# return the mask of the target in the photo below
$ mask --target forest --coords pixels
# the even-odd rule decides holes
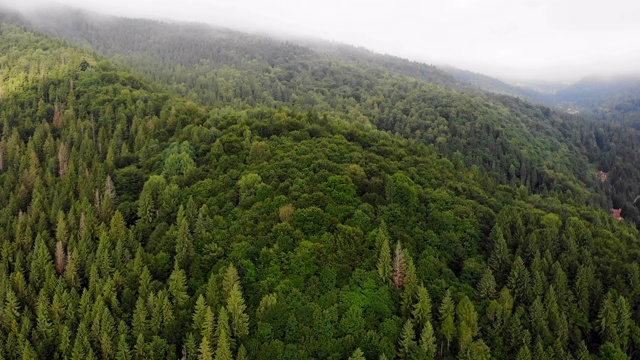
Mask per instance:
[[[76,12],[50,17],[45,29],[26,18],[2,9],[0,19],[0,359],[521,359],[631,359],[640,357],[640,212],[634,199],[640,192],[638,133],[617,123],[589,120],[509,96],[490,93],[460,83],[437,68],[346,46],[300,44],[200,25],[113,18],[95,18]],[[621,208],[623,220],[615,220],[610,208]],[[609,173],[606,182],[596,175],[599,170]]]

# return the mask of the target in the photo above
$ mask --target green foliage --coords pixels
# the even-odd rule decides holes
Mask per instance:
[[[618,205],[638,190],[617,180],[625,170],[634,177],[635,152],[621,150],[616,143],[635,144],[633,137],[613,129],[554,114],[515,99],[429,84],[424,79],[458,86],[430,67],[363,54],[321,56],[305,47],[222,31],[117,19],[126,26],[103,32],[100,24],[88,23],[102,49],[137,46],[130,54],[106,58],[2,21],[0,40],[0,358],[51,358],[186,359],[361,358],[585,358],[591,352],[606,358],[634,357],[640,349],[636,315],[640,299],[639,236],[630,221],[612,221],[607,196]],[[592,179],[588,169],[613,160],[612,182],[603,184]],[[121,30],[136,38],[154,36],[155,41],[116,41]],[[163,84],[126,71],[112,59],[126,63]],[[187,45],[202,39],[198,46],[186,47],[162,26],[174,29]],[[133,31],[144,24],[161,31]],[[634,204],[626,204],[623,213],[634,214]]]

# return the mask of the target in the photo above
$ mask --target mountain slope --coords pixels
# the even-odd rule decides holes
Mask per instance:
[[[547,108],[534,106],[505,97],[475,91],[462,92],[464,87],[434,68],[391,57],[384,57],[365,52],[348,52],[342,46],[328,54],[342,54],[335,58],[298,45],[201,25],[163,23],[152,21],[100,17],[96,19],[82,12],[65,12],[63,16],[49,16],[36,22],[41,29],[73,41],[90,44],[104,54],[171,86],[173,90],[196,102],[217,106],[233,106],[240,109],[261,105],[270,107],[291,106],[302,110],[329,111],[344,119],[426,141],[441,154],[450,158],[459,151],[468,166],[475,165],[494,174],[496,180],[504,183],[519,182],[535,192],[570,189],[584,201],[586,194],[580,194],[573,182],[589,183],[592,175],[587,170],[588,158],[592,152],[588,144],[578,144],[579,148],[571,148],[574,141],[558,130],[564,122],[570,127],[575,126],[575,119],[562,119]],[[397,73],[413,74],[413,79]],[[436,83],[426,83],[424,79],[431,79]]]
[[[382,79],[377,107],[392,105],[398,117],[391,125],[381,115],[372,126],[355,97],[338,104],[270,107],[231,97],[225,107],[202,106],[86,50],[3,23],[0,32],[0,207],[0,356],[7,358],[125,358],[190,359],[215,357],[263,359],[346,358],[361,352],[365,358],[466,358],[465,354],[510,358],[519,353],[543,357],[573,357],[622,352],[634,357],[638,350],[639,268],[640,246],[637,228],[586,202],[594,195],[568,171],[581,151],[557,140],[576,131],[605,152],[610,133],[595,138],[594,129],[571,127],[581,120],[560,117],[509,97],[475,97],[408,78],[340,65],[346,76]],[[543,183],[556,185],[533,194],[496,160],[485,164],[483,159],[508,159],[514,155],[536,164],[556,151],[559,164],[547,163]],[[470,169],[463,160],[481,162]],[[465,153],[454,153],[456,142]],[[327,98],[337,99],[326,86]]]

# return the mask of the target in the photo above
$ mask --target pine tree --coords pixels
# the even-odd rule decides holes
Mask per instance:
[[[494,299],[496,294],[496,289],[497,285],[495,279],[491,270],[487,268],[482,277],[478,283],[477,287],[478,295],[483,299],[487,300]]]
[[[198,355],[199,343],[202,341],[196,341],[195,337],[193,332],[189,332],[184,340],[183,344],[182,353],[182,360],[197,360]],[[211,343],[209,348],[211,351]]]
[[[459,323],[464,323],[470,330],[472,336],[476,336],[479,332],[478,321],[478,315],[473,304],[467,296],[465,295],[458,304],[456,308],[456,313]]]
[[[139,334],[137,338],[136,343],[134,347],[134,359],[139,360],[147,359],[149,357],[148,354],[148,346],[145,342],[144,338],[142,334]]]
[[[207,307],[206,302],[203,295],[201,294],[196,301],[192,317],[192,329],[196,331],[197,333],[201,332],[204,324]]]
[[[422,284],[417,289],[418,301],[415,305],[412,314],[418,325],[423,326],[431,320],[431,312],[432,308],[430,296],[426,288]]]
[[[145,192],[143,191],[140,196],[138,203],[138,209],[137,214],[141,221],[147,223],[151,223],[155,217],[154,211],[155,206],[151,192]]]
[[[521,347],[517,354],[516,359],[517,360],[531,360],[532,358],[531,352],[530,352],[529,348],[525,345],[522,347]]]
[[[427,356],[427,358],[431,359],[435,358],[436,352],[437,350],[435,333],[430,321],[427,321],[424,326],[420,336],[420,340],[419,344],[421,349],[424,351]]]
[[[578,348],[576,352],[576,359],[579,360],[592,360],[592,357],[584,341],[581,341]]]
[[[168,285],[169,291],[172,296],[173,300],[175,306],[179,308],[183,306],[189,298],[187,291],[187,285],[186,276],[184,270],[180,269],[176,260],[174,263],[174,269],[170,276],[168,281]]]
[[[472,329],[470,329],[466,322],[459,322],[458,326],[457,335],[459,343],[459,354],[464,358],[468,358],[468,351],[473,339]]]
[[[530,282],[530,274],[524,263],[524,262],[520,256],[517,256],[513,263],[513,265],[507,281],[507,287],[512,291],[515,296],[517,300],[526,302],[529,301],[530,289],[529,290]]]
[[[195,251],[193,242],[193,238],[190,231],[190,226],[188,220],[183,216],[178,217],[177,227],[178,225],[176,244],[176,260],[181,268],[187,270],[195,256]],[[180,210],[183,209],[181,205]]]
[[[402,288],[405,282],[406,268],[406,262],[404,252],[399,241],[398,240],[393,261],[393,274],[392,279],[397,289],[398,288]]]
[[[147,309],[144,298],[141,296],[139,296],[133,313],[132,323],[133,329],[133,333],[134,337],[145,336],[147,332],[147,318],[148,314]]]
[[[439,317],[441,324],[440,331],[447,343],[447,351],[450,347],[450,344],[453,339],[454,335],[456,331],[454,322],[455,306],[449,290],[447,290],[444,296],[441,304],[439,308]]]
[[[55,268],[58,274],[63,274],[65,270],[67,264],[66,255],[62,241],[58,241],[56,244],[55,253]]]
[[[391,251],[389,245],[388,237],[379,228],[377,237],[381,239],[380,243],[381,243],[379,256],[377,266],[378,275],[385,284],[391,276],[393,271],[391,255]]]
[[[225,297],[225,299],[229,299],[229,296],[234,285],[236,284],[240,285],[240,279],[237,270],[233,264],[230,264],[227,269],[223,278],[222,286],[223,294]]]
[[[117,349],[116,358],[116,360],[131,360],[132,356],[131,351],[128,344],[127,343],[125,334],[121,334],[119,338]]]
[[[246,313],[246,307],[244,299],[238,283],[233,285],[227,301],[227,306],[231,319],[231,324],[233,335],[236,339],[241,339],[248,335],[249,316]]]
[[[626,350],[628,345],[630,330],[633,324],[632,316],[630,308],[625,298],[621,294],[617,299],[615,303],[615,307],[617,312],[617,319],[616,326],[618,330],[619,338],[619,344],[621,349]]]
[[[205,336],[212,340],[215,339],[215,316],[213,312],[209,306],[207,306],[204,315],[204,320],[201,329],[201,334],[203,337]]]
[[[411,315],[413,308],[413,306],[417,299],[418,283],[417,273],[415,266],[411,257],[405,253],[406,266],[406,270],[403,283],[404,281],[403,292],[401,293],[402,303],[402,311],[403,315],[407,317]]]
[[[569,333],[568,324],[566,316],[558,306],[557,298],[553,284],[548,289],[545,301],[545,305],[548,316],[549,329],[556,339],[563,345],[567,344]]]
[[[256,319],[259,321],[265,321],[269,310],[277,305],[277,294],[273,293],[263,296],[258,307],[256,311]]]
[[[532,304],[529,310],[529,316],[531,324],[531,329],[534,335],[541,336],[545,339],[548,332],[547,323],[546,313],[543,305],[541,300],[538,296]]]
[[[198,360],[212,360],[213,358],[213,353],[208,339],[205,335],[202,339],[202,340],[200,344],[199,351]]]
[[[360,348],[357,348],[353,353],[348,359],[349,360],[366,360],[366,358],[364,356],[364,354]]]
[[[492,228],[489,240],[493,245],[492,251],[488,261],[490,267],[494,274],[497,274],[499,283],[503,285],[504,278],[503,274],[507,274],[511,266],[511,254],[508,247],[501,228],[501,227],[497,225]]]
[[[400,357],[403,359],[410,359],[414,348],[417,346],[415,342],[415,332],[413,326],[413,324],[409,318],[405,323],[401,334],[400,343],[399,341],[400,349]]]
[[[227,339],[226,342],[230,349],[235,347],[235,342],[233,338],[231,338],[231,329],[229,323],[229,316],[226,307],[220,307],[217,321],[217,325],[215,329],[215,334],[214,339],[219,339],[223,336],[223,332]]]
[[[216,350],[215,355],[215,360],[233,360],[233,357],[231,351],[229,335],[224,327],[221,327],[218,337],[218,341]]]
[[[241,344],[238,349],[236,356],[236,360],[248,360],[248,356],[246,348]]]
[[[62,177],[66,175],[68,173],[69,169],[69,162],[70,154],[68,146],[63,142],[61,142],[59,146],[58,154],[59,170],[59,176]]]

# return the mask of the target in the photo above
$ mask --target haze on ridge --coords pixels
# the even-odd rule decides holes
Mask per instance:
[[[309,1],[281,0],[267,2],[256,0],[213,1],[203,0],[178,1],[174,0],[59,0],[55,2],[42,0],[8,0],[5,5],[23,11],[63,5],[75,7],[110,15],[203,22],[249,32],[261,32],[283,36],[312,37],[360,46],[379,52],[439,65],[445,64],[503,79],[530,81],[575,81],[589,75],[611,76],[640,73],[640,47],[634,45],[640,36],[640,23],[634,18],[640,11],[640,1],[614,0],[608,2],[568,0],[560,2],[552,0],[521,1],[501,0],[439,0],[435,1],[403,0],[395,1],[373,0],[328,0],[317,4]]]

